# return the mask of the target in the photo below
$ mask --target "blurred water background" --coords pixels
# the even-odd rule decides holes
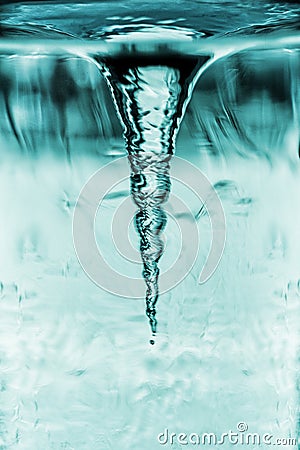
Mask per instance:
[[[227,241],[223,257],[217,270],[207,283],[198,285],[200,266],[209,248],[209,219],[198,212],[201,206],[195,196],[175,183],[172,188],[189,206],[197,221],[202,241],[198,260],[183,282],[160,298],[158,303],[159,325],[156,346],[148,346],[149,333],[143,300],[124,299],[101,290],[90,281],[77,260],[72,241],[72,215],[81,187],[97,169],[126,154],[121,125],[105,80],[93,60],[74,55],[40,54],[31,55],[2,51],[0,58],[0,145],[1,153],[0,176],[0,321],[0,449],[152,450],[163,448],[156,436],[166,428],[175,433],[208,432],[220,434],[235,429],[238,422],[247,422],[249,431],[281,438],[298,438],[299,323],[300,276],[299,143],[300,55],[298,46],[268,49],[242,51],[216,61],[203,74],[198,81],[180,128],[175,154],[191,162],[206,175],[220,196],[227,221]],[[78,6],[69,4],[45,7],[40,3],[1,6],[2,38],[23,39],[24,30],[42,23],[83,38],[99,38],[109,32],[109,24],[151,22],[152,6],[131,1],[124,5],[110,1]],[[208,36],[252,26],[255,34],[270,26],[279,32],[296,33],[299,10],[297,4],[254,2],[250,3],[185,1],[154,6],[161,14],[159,26],[187,26]],[[110,264],[129,276],[141,276],[141,262],[132,268],[118,252],[108,234],[113,213],[129,193],[130,186],[125,181],[106,198],[99,212],[98,243]],[[166,249],[161,261],[161,271],[171,266],[179,244],[179,231],[170,219],[165,230]],[[130,240],[138,255],[139,242],[132,223],[129,228]],[[165,447],[179,449],[188,447],[175,443]],[[228,449],[235,445],[228,443],[215,447]],[[181,211],[174,211],[174,217],[179,219]],[[266,33],[266,39],[272,40],[272,33]],[[270,447],[253,445],[253,449]],[[22,34],[15,30],[21,24]]]

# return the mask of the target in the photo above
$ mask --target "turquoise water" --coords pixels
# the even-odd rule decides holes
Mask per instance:
[[[298,438],[299,314],[300,279],[299,274],[299,73],[300,61],[294,17],[297,8],[288,7],[294,26],[283,36],[296,38],[284,46],[274,45],[273,35],[262,47],[227,53],[208,67],[196,81],[178,131],[175,155],[183,159],[172,176],[172,161],[170,198],[164,205],[166,221],[161,237],[164,249],[159,260],[160,276],[183,278],[181,282],[161,292],[156,305],[158,323],[154,346],[149,345],[150,332],[143,298],[137,298],[136,289],[145,290],[139,236],[134,225],[135,203],[130,198],[130,166],[123,157],[127,154],[121,123],[108,85],[99,67],[90,56],[49,51],[38,53],[4,50],[0,60],[1,88],[0,146],[2,153],[0,169],[1,208],[0,258],[1,272],[0,297],[0,393],[1,397],[0,448],[29,450],[68,449],[84,450],[185,448],[201,446],[181,443],[178,434],[185,433],[189,439],[193,434],[239,432],[239,442],[226,440],[210,446],[217,448],[270,448],[267,442],[243,444],[240,423],[246,424],[247,432],[270,436],[272,447],[295,449],[295,442],[285,440]],[[73,218],[79,194],[87,182],[101,168],[99,190],[109,186],[95,217],[95,231],[98,247],[112,272],[122,274],[122,287],[107,281],[109,289],[103,290],[93,282],[78,261],[72,236]],[[226,220],[226,243],[222,257],[214,272],[205,283],[198,284],[212,241],[211,218],[193,189],[194,181],[185,162],[193,165],[201,180],[204,175],[220,200]],[[179,96],[176,73],[147,72],[149,80],[141,70],[135,86],[143,85],[139,105],[148,105],[150,113],[139,118],[143,137],[147,131],[147,116],[155,129],[164,130],[151,113],[157,106],[153,98],[169,105],[168,88],[173,87],[173,99]],[[252,10],[242,24],[250,25],[257,17]],[[197,253],[194,261],[194,226],[198,230]],[[153,146],[161,149],[161,139],[152,132]],[[87,229],[82,230],[82,240],[87,239]],[[169,443],[162,444],[167,430]],[[280,15],[283,11],[276,5],[275,12]],[[171,445],[170,433],[176,433]]]

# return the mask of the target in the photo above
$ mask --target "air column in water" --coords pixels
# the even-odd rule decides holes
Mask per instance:
[[[128,55],[105,59],[103,72],[111,89],[117,110],[123,124],[127,151],[131,169],[131,195],[138,209],[135,216],[135,223],[140,239],[140,250],[143,263],[143,275],[146,285],[146,313],[149,319],[152,335],[155,336],[157,329],[156,308],[159,292],[159,269],[158,264],[163,252],[163,241],[161,235],[166,223],[166,214],[163,208],[163,204],[168,198],[171,184],[169,172],[171,156],[174,152],[175,138],[186,105],[191,95],[193,81],[199,69],[208,58],[195,58],[172,54],[146,56],[142,54],[129,53]],[[154,340],[150,340],[150,344],[154,344]]]

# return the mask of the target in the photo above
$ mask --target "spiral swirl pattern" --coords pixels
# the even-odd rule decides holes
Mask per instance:
[[[164,154],[158,155],[150,153],[144,153],[129,154],[129,159],[131,167],[131,193],[134,201],[138,208],[135,218],[135,224],[140,237],[140,250],[144,268],[143,275],[147,287],[146,294],[146,313],[149,319],[152,332],[155,336],[157,324],[155,306],[159,295],[158,286],[158,281],[159,273],[158,262],[162,255],[164,246],[161,234],[165,227],[167,218],[166,214],[161,205],[168,199],[170,189],[169,162],[172,155]]]

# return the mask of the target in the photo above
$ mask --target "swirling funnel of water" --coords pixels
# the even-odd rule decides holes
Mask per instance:
[[[135,216],[135,225],[140,238],[140,250],[144,268],[143,275],[147,287],[146,292],[146,313],[149,319],[153,337],[157,331],[156,308],[159,292],[158,284],[159,272],[158,264],[163,252],[163,242],[161,236],[166,223],[166,214],[163,208],[163,203],[167,200],[171,185],[169,172],[171,156],[174,152],[175,137],[184,113],[185,107],[191,95],[193,83],[199,70],[208,60],[209,56],[199,56],[195,57],[178,54],[164,43],[156,53],[138,53],[131,45],[131,51],[112,57],[108,57],[101,61],[104,67],[103,72],[112,92],[119,115],[124,128],[124,133],[131,170],[131,195],[138,209]],[[154,340],[149,341],[153,344]]]

